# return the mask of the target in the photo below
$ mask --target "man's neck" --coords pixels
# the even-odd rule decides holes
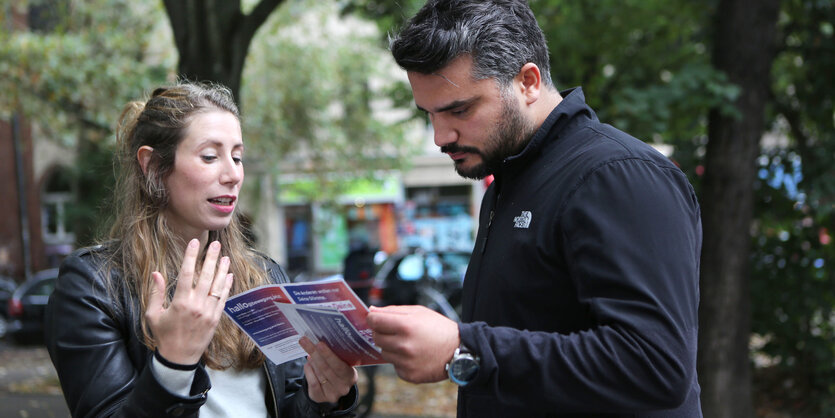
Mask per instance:
[[[554,88],[544,88],[539,98],[534,105],[534,119],[537,127],[541,126],[554,109],[563,99],[559,92]]]

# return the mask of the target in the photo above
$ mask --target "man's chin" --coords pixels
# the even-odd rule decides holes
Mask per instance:
[[[486,168],[485,164],[479,164],[470,167],[466,167],[460,164],[455,164],[455,171],[462,177],[475,180],[480,180],[484,178],[490,174]]]

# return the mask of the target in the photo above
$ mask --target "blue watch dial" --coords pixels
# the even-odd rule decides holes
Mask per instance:
[[[450,380],[461,386],[465,386],[473,380],[479,371],[479,358],[470,353],[466,352],[462,353],[460,349],[456,349],[452,359],[447,366],[447,369]]]

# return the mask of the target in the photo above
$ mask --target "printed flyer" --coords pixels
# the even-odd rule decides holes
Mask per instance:
[[[370,330],[365,321],[368,312],[367,308],[342,278],[332,278],[318,281],[269,285],[262,286],[229,298],[225,306],[225,312],[257,345],[272,362],[279,364],[307,355],[298,342],[303,335],[315,343],[323,341],[345,362],[352,365],[368,365],[384,363],[379,350],[373,343]]]

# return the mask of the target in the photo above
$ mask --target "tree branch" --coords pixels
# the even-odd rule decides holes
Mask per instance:
[[[56,109],[60,112],[65,112],[71,115],[84,126],[98,130],[102,132],[108,133],[112,131],[112,127],[89,117],[87,109],[83,104],[69,100],[65,98],[55,98],[45,92],[39,91],[32,89],[25,89],[32,97],[49,106]]]
[[[276,8],[286,0],[261,0],[251,12],[250,14],[245,16],[242,23],[240,40],[246,44],[247,46],[258,29],[267,19]]]

